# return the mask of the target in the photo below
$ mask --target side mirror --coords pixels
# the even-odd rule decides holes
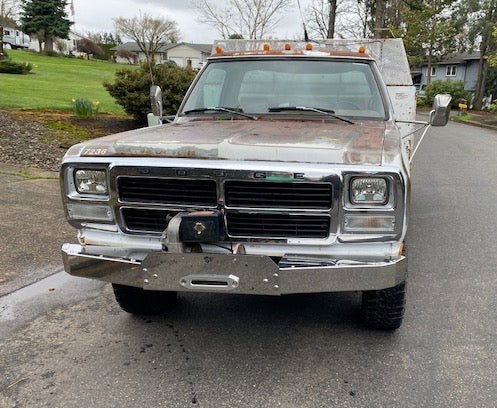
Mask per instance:
[[[150,97],[152,113],[156,116],[160,118],[162,118],[163,114],[163,109],[162,94],[161,89],[158,85],[153,85],[150,89]]]
[[[452,99],[451,95],[447,94],[437,94],[434,99],[432,110],[430,113],[430,119],[429,121],[432,126],[445,126],[448,122],[451,108],[450,104]]]

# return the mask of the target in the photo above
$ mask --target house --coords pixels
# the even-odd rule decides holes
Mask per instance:
[[[212,44],[197,44],[182,42],[180,43],[170,43],[166,44],[160,48],[159,53],[155,57],[156,63],[162,63],[170,61],[174,61],[179,66],[183,67],[190,66],[194,68],[201,68],[211,54]],[[145,61],[145,55],[139,48],[135,42],[127,42],[127,43],[117,46],[111,49],[113,51],[117,51],[123,49],[134,52],[138,57],[139,62]],[[128,61],[123,58],[117,58],[117,62],[122,63],[127,63]]]
[[[440,62],[433,64],[431,68],[431,80],[460,80],[464,81],[464,89],[473,92],[475,91],[478,77],[478,68],[480,56],[477,54],[458,54],[448,58]],[[425,64],[420,68],[412,70],[413,83],[420,89],[424,89],[427,83],[428,66]]]
[[[81,39],[85,38],[85,37],[71,30],[68,35],[69,39],[61,39],[65,42],[66,46],[65,54],[71,54],[80,55],[76,50],[77,49],[76,42]],[[38,52],[40,51],[40,42],[35,38],[30,41],[29,48]],[[57,39],[55,39],[54,44],[54,49],[57,50]]]
[[[19,29],[8,27],[3,27],[3,43],[5,48],[8,49],[24,48],[28,48],[30,43],[30,37]]]

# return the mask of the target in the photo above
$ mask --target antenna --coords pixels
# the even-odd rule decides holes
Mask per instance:
[[[300,3],[300,0],[297,0],[297,2],[301,18],[304,30],[304,40],[305,42],[309,42],[309,39],[308,34],[306,28],[305,22],[302,11]]]

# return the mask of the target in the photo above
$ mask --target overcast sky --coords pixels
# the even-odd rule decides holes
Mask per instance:
[[[199,23],[197,19],[197,15],[190,0],[73,0],[75,13],[73,30],[83,36],[88,32],[114,32],[113,18],[121,16],[130,17],[138,15],[140,11],[147,14],[166,17],[176,21],[181,34],[181,41],[197,43],[211,43],[220,37],[211,26]],[[301,19],[298,11],[297,0],[295,0],[295,6],[281,13],[281,21],[272,36],[281,39],[292,39],[303,36]],[[304,10],[311,0],[301,0],[301,5]]]

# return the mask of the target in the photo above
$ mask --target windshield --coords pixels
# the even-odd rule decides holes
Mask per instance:
[[[235,60],[211,62],[202,74],[188,98],[180,114],[211,115],[224,113],[220,111],[205,110],[210,107],[222,107],[253,114],[290,115],[320,115],[319,112],[277,108],[306,107],[329,111],[341,116],[359,117],[385,119],[385,111],[378,87],[368,62],[332,61],[292,59],[293,60],[258,59],[256,60]]]

